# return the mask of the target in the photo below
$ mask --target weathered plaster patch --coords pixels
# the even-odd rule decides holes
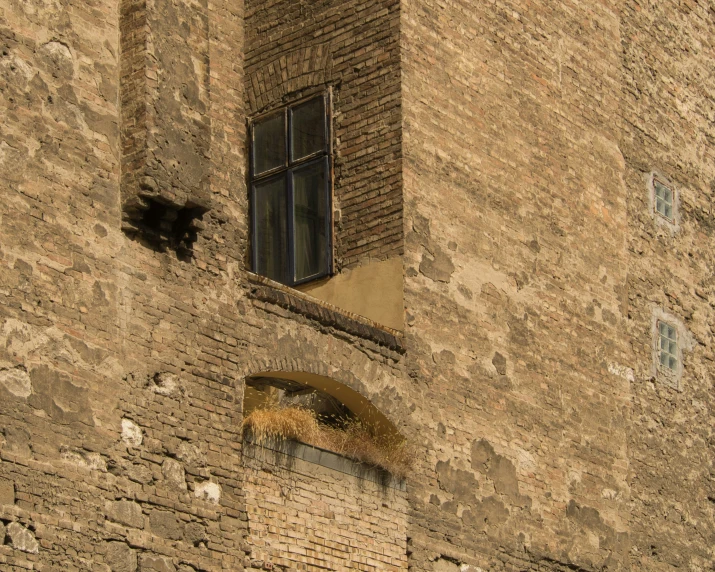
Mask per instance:
[[[39,553],[39,544],[32,532],[17,522],[11,522],[6,528],[6,534],[10,541],[9,544],[17,550],[33,554]]]
[[[121,435],[122,440],[128,445],[132,447],[138,447],[142,444],[143,438],[143,434],[141,428],[132,421],[126,418],[121,421],[122,432]]]
[[[6,388],[8,392],[17,397],[25,399],[30,396],[32,392],[31,381],[29,374],[24,366],[18,366],[9,368],[0,368],[0,383]]]
[[[208,481],[196,485],[194,493],[196,497],[217,504],[219,503],[221,496],[221,487],[216,483]]]
[[[611,374],[624,379],[632,383],[635,379],[633,368],[629,368],[616,363],[608,363],[608,370]]]

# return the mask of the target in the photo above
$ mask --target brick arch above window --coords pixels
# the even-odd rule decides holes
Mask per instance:
[[[244,405],[249,402],[249,398],[260,399],[257,394],[260,392],[254,388],[262,382],[267,385],[282,389],[289,393],[297,393],[300,389],[313,390],[318,394],[331,398],[338,406],[342,406],[364,425],[377,435],[400,438],[401,434],[395,425],[371,402],[360,393],[330,377],[318,375],[302,371],[263,371],[246,377],[246,387],[244,391]]]
[[[376,376],[369,379],[359,379],[352,371],[361,369],[358,363],[331,363],[331,357],[326,362],[305,356],[301,358],[277,358],[255,359],[242,368],[241,375],[243,379],[260,376],[275,377],[297,382],[324,392],[334,397],[344,404],[362,421],[373,423],[380,433],[397,436],[404,434],[398,429],[408,411],[394,408],[394,399],[381,403],[380,398],[385,393],[381,388],[388,386],[394,390],[397,381],[387,372],[379,372],[372,368],[368,369]],[[245,391],[245,384],[240,384],[240,389]]]
[[[248,69],[245,83],[249,108],[249,114],[258,112],[281,101],[286,95],[316,87],[325,86],[331,76],[330,71],[332,64],[331,53],[328,45],[322,45],[315,47],[311,46],[299,48],[287,53],[284,53],[254,69]]]

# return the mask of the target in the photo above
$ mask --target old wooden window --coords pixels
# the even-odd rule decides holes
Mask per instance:
[[[328,95],[320,95],[257,118],[251,123],[251,186],[252,266],[254,272],[287,285],[295,285],[329,275],[332,262],[332,235],[330,162],[331,158],[329,105]]]

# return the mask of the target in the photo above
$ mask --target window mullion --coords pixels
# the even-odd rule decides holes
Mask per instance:
[[[258,266],[258,249],[257,226],[257,215],[256,188],[253,182],[250,187],[251,199],[250,209],[251,219],[251,248],[252,256],[251,265],[252,271],[257,272]]]
[[[293,175],[291,167],[292,163],[290,144],[290,139],[292,131],[292,119],[289,107],[284,110],[285,116],[285,134],[284,139],[286,163],[286,186],[287,198],[286,202],[287,208],[288,244],[288,270],[290,285],[295,285],[295,267],[294,212],[293,179]]]
[[[293,176],[293,171],[289,168],[286,174],[287,178],[286,187],[288,196],[286,201],[288,213],[287,214],[288,238],[288,268],[290,280],[290,285],[294,285],[296,281],[295,274],[295,241],[294,218],[295,214],[294,201]]]
[[[251,249],[254,271],[272,278],[280,278],[288,287],[331,274],[333,258],[332,206],[330,101],[328,96],[322,95],[323,118],[316,112],[318,103],[303,102],[283,108],[282,115],[274,115],[259,119],[262,131],[258,138],[255,121],[250,126],[250,138],[251,146],[249,170],[251,209],[250,217],[252,242]],[[273,221],[264,222],[271,208],[275,214],[281,206],[285,211],[277,218],[285,220],[279,224],[286,236],[279,241],[285,246],[280,247],[276,233],[280,230]],[[283,164],[276,160],[280,153],[277,126],[279,119],[283,121]],[[300,132],[300,148],[294,154],[294,132],[297,128]],[[280,262],[274,258],[272,264],[265,266],[263,258],[280,255]],[[321,135],[317,122],[321,122],[323,143],[322,150],[317,143]],[[259,146],[265,153],[261,157],[260,167],[256,167]],[[320,227],[317,219],[324,219],[324,227]],[[279,177],[283,179],[281,188],[276,184]],[[277,247],[286,249],[278,254]],[[299,109],[300,115],[294,114],[294,109]],[[271,148],[270,141],[277,145]],[[322,184],[317,181],[322,176]]]
[[[332,198],[330,190],[332,186],[331,182],[330,161],[329,156],[324,157],[325,183],[324,187],[326,211],[325,222],[325,233],[327,245],[325,249],[326,267],[329,276],[332,272],[332,259],[333,249],[332,238],[332,215],[333,211],[332,204]]]

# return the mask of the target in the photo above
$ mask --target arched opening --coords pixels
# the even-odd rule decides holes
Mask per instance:
[[[283,439],[297,441],[325,449],[355,460],[380,467],[399,477],[405,477],[410,460],[405,441],[393,423],[367,399],[355,390],[329,377],[306,372],[266,371],[246,377],[244,400],[244,427],[249,437],[255,441],[274,439]]]

